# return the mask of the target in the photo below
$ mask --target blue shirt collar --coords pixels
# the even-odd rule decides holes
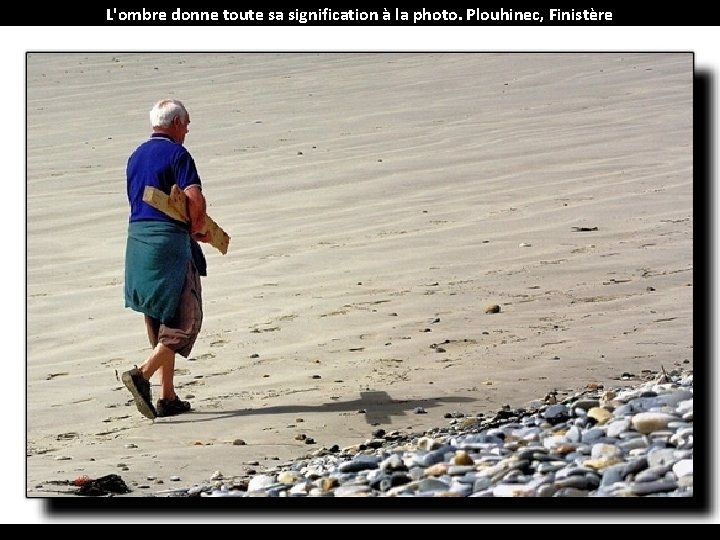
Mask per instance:
[[[176,142],[172,137],[165,133],[159,132],[153,132],[151,136],[151,139],[165,139],[172,142]]]

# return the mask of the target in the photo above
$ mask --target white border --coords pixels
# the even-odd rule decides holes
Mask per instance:
[[[5,164],[2,182],[10,191],[2,218],[10,254],[2,268],[6,290],[10,292],[10,302],[5,304],[5,319],[12,322],[7,334],[11,348],[3,350],[3,403],[6,407],[4,415],[10,427],[3,430],[1,509],[2,523],[109,522],[107,517],[81,516],[59,517],[46,515],[42,501],[25,498],[25,453],[20,441],[26,441],[25,419],[18,404],[24,403],[25,356],[25,53],[30,50],[57,51],[173,51],[184,50],[261,51],[618,51],[690,51],[695,53],[696,68],[711,72],[714,78],[714,107],[713,130],[717,129],[718,84],[716,79],[720,53],[717,43],[718,27],[479,27],[228,27],[147,27],[2,27],[3,46],[0,52],[3,80],[0,90],[4,106],[0,134]],[[378,522],[436,522],[451,518],[414,516],[404,519],[380,514],[359,521]],[[175,517],[166,518],[144,516],[133,518],[134,522],[174,523],[193,522],[193,518]],[[295,517],[287,522],[344,522],[342,517],[314,515],[309,518]],[[716,510],[709,515],[687,520],[713,523],[719,521]],[[718,468],[715,463],[711,497],[717,502]],[[716,440],[718,431],[717,411],[709,411]],[[585,522],[588,517],[562,517],[562,523]],[[239,514],[239,521],[263,523],[263,519]],[[647,521],[658,523],[678,520],[657,515]],[[715,379],[710,388],[718,388],[717,374],[720,370],[711,357]],[[452,522],[472,522],[476,520],[458,515]],[[630,517],[615,521],[640,522],[643,517]],[[264,518],[279,522],[282,516],[274,515]],[[478,519],[489,524],[494,520],[486,516]],[[213,521],[222,522],[229,518],[216,517]],[[719,237],[716,226],[712,237]],[[719,448],[715,439],[713,448]]]

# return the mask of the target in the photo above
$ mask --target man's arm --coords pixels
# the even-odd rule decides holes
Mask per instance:
[[[191,191],[198,191],[202,202],[193,204],[194,209],[190,210],[189,195],[174,184],[169,195],[151,186],[146,186],[143,195],[143,201],[174,219],[183,222],[191,224],[191,231],[196,231],[200,222],[204,220],[204,225],[199,229],[207,231],[203,233],[194,232],[193,236],[196,240],[206,242],[218,249],[222,254],[226,254],[229,246],[230,237],[211,217],[206,214],[204,197],[198,187]],[[192,210],[196,217],[194,221],[189,214]],[[190,194],[191,197],[198,194]],[[198,210],[202,208],[202,213]]]
[[[191,233],[196,240],[207,242],[209,239],[206,229],[206,201],[201,189],[198,185],[188,186],[184,191],[188,201],[188,211],[190,219]]]

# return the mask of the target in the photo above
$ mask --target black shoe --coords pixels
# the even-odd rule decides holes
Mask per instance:
[[[151,385],[143,376],[139,369],[135,368],[121,374],[121,378],[123,382],[132,394],[138,411],[146,417],[150,419],[155,419],[158,415],[152,403],[151,390]]]
[[[182,401],[176,396],[173,400],[163,399],[158,400],[157,405],[157,416],[162,417],[173,416],[182,413],[187,412],[191,410],[191,404],[187,401]]]

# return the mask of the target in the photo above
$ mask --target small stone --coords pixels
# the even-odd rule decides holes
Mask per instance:
[[[593,407],[588,411],[587,416],[596,420],[599,425],[603,425],[610,421],[613,417],[612,413],[606,409],[602,407]]]
[[[323,492],[329,492],[340,485],[338,479],[333,477],[334,478],[322,478],[320,486]]]
[[[673,465],[673,471],[678,478],[682,478],[684,476],[692,476],[693,472],[693,459],[684,459],[679,461]]]
[[[612,444],[597,443],[592,446],[591,455],[592,460],[607,460],[621,457],[622,452],[623,451],[616,446]]]
[[[280,483],[289,485],[297,482],[298,478],[297,474],[291,471],[284,471],[278,474],[277,481]]]
[[[632,422],[633,428],[643,434],[649,434],[655,431],[664,430],[671,421],[677,420],[677,418],[666,413],[644,412],[643,413],[639,413],[633,417]]]
[[[498,305],[491,305],[487,307],[486,306],[485,313],[488,314],[496,314],[501,312],[501,307]]]
[[[474,465],[473,459],[469,456],[467,452],[463,451],[458,451],[452,461],[452,463],[456,465],[469,466]]]
[[[248,485],[248,492],[256,492],[263,491],[276,483],[275,476],[267,475],[255,475],[250,481]]]
[[[428,467],[425,471],[425,475],[428,476],[440,477],[446,475],[448,471],[448,466],[443,463],[439,463]]]

